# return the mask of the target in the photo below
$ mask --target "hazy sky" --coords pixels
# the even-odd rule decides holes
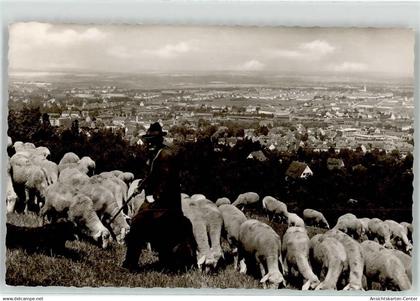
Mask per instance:
[[[334,74],[381,73],[397,76],[413,76],[414,54],[414,35],[412,31],[404,29],[350,29],[259,27],[209,27],[116,25],[112,26],[90,25],[73,25],[38,23],[17,23],[10,26],[9,65],[11,71],[17,70],[55,71],[69,70],[135,72],[156,71],[163,72],[206,71],[235,71],[289,73],[308,74],[328,72]]]

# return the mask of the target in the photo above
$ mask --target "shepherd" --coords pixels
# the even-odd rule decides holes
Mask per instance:
[[[159,253],[159,260],[167,268],[178,268],[194,264],[196,247],[191,222],[182,214],[179,172],[179,151],[164,144],[164,138],[167,134],[158,122],[151,124],[143,138],[148,152],[148,158],[149,173],[139,185],[135,193],[140,193],[144,187],[146,195],[146,200],[133,218],[130,231],[126,238],[127,251],[123,266],[132,271],[139,270],[138,262],[141,251],[149,241],[154,249]]]

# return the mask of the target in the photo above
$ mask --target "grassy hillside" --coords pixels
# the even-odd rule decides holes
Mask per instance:
[[[67,250],[65,254],[55,255],[36,253],[31,254],[19,249],[7,250],[6,259],[6,281],[7,285],[28,286],[61,286],[90,287],[142,287],[146,288],[157,287],[222,288],[260,288],[259,279],[249,275],[243,275],[235,271],[227,253],[226,260],[228,264],[212,274],[202,273],[196,269],[177,274],[170,273],[158,265],[157,256],[145,249],[140,259],[141,264],[145,270],[135,275],[120,267],[125,255],[125,247],[113,243],[110,249],[104,250],[88,242],[82,241],[67,241],[66,246]],[[31,214],[26,215],[8,214],[7,218],[8,222],[20,226],[29,226],[34,227],[40,225],[41,220],[38,216]],[[282,236],[286,228],[283,224],[272,224],[273,228]],[[323,230],[309,227],[308,231],[310,236]],[[227,243],[223,240],[222,245],[226,252],[229,248]],[[248,217],[256,218],[255,214],[247,212]],[[263,216],[258,218],[266,221]]]

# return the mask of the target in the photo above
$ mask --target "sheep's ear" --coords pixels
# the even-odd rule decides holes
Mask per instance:
[[[269,273],[267,273],[260,281],[260,283],[264,283],[268,280],[269,276]]]
[[[309,280],[302,286],[302,290],[308,290],[310,286],[310,280]]]
[[[206,258],[207,257],[203,256],[197,261],[198,266],[202,266],[200,265],[204,264]]]

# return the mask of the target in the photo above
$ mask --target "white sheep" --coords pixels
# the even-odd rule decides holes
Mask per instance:
[[[407,229],[398,223],[392,220],[385,220],[384,223],[386,223],[389,227],[391,235],[391,242],[392,242],[394,246],[398,247],[402,246],[406,252],[411,253],[413,247],[411,243],[409,241],[407,234]]]
[[[216,267],[220,259],[223,255],[220,244],[221,232],[223,224],[223,219],[221,214],[216,205],[210,201],[205,199],[200,199],[196,201],[193,201],[189,198],[185,198],[181,200],[182,204],[182,210],[184,214],[190,221],[193,228],[193,232],[197,245],[197,264],[200,270],[204,264],[207,269]]]
[[[324,233],[325,236],[329,236],[333,237],[343,244],[344,248],[345,248],[348,262],[349,272],[349,283],[342,290],[363,290],[362,281],[363,275],[364,263],[360,245],[356,240],[341,231],[333,229]]]
[[[219,198],[217,199],[215,205],[216,203],[216,206],[220,207],[222,205],[227,204],[231,204],[230,200],[226,197],[221,197],[223,198]]]
[[[367,281],[368,289],[372,289],[371,283],[374,281],[380,283],[383,288],[394,290],[407,290],[411,288],[411,284],[404,267],[401,261],[391,251],[386,249],[375,242],[367,240],[361,243],[361,247],[365,265],[365,274]]]
[[[288,212],[287,215],[288,227],[300,227],[305,228],[305,224],[302,218],[300,218],[297,214]]]
[[[313,236],[310,241],[312,258],[315,265],[319,268],[314,270],[320,271],[320,278],[323,279],[320,284],[314,290],[337,290],[337,283],[344,271],[348,269],[347,255],[344,246],[335,238],[331,236],[326,236],[318,233],[317,235]]]
[[[78,193],[84,194],[91,199],[93,204],[93,208],[98,216],[102,221],[107,223],[115,236],[118,243],[120,244],[124,244],[124,239],[130,228],[122,212],[119,212],[120,207],[118,205],[111,191],[110,191],[99,183],[88,183],[78,186],[77,189]],[[111,222],[110,219],[114,219]]]
[[[239,195],[235,201],[231,204],[233,205],[240,208],[240,209],[244,209],[244,207],[248,205],[252,205],[258,203],[258,202],[260,198],[258,194],[254,192],[247,192]]]
[[[282,247],[282,255],[284,259],[284,271],[285,275],[293,276],[294,279],[302,278],[303,280],[302,290],[307,290],[310,288],[314,289],[320,282],[318,278],[314,273],[310,264],[309,259],[310,241],[305,228],[299,227],[289,227],[283,236]]]
[[[368,225],[368,231],[367,233],[370,240],[374,240],[389,249],[393,249],[393,246],[391,242],[391,233],[388,224],[377,218],[373,218],[369,220]]]
[[[391,249],[392,254],[396,256],[400,260],[404,267],[407,275],[411,283],[412,281],[412,260],[411,256],[399,250],[393,249]]]
[[[312,226],[320,227],[329,229],[330,227],[326,219],[322,213],[316,210],[312,209],[304,209],[303,212],[303,219],[305,223],[306,224]]]
[[[268,283],[268,287],[273,288],[278,288],[281,283],[286,287],[286,282],[279,268],[279,263],[282,270],[284,270],[282,266],[281,243],[280,237],[277,234],[271,227],[257,220],[252,219],[242,222],[239,231],[239,243],[238,254],[242,264],[241,273],[246,273],[246,262],[253,261],[244,258],[254,258],[260,269],[262,279],[260,281],[266,288]]]
[[[46,201],[40,212],[40,216],[43,218],[48,217],[54,220],[61,218],[65,218],[77,225],[83,233],[92,238],[102,246],[102,248],[107,248],[110,240],[110,233],[101,222],[93,207],[93,203],[91,199],[85,195],[76,191],[73,187],[58,182],[49,186],[46,193]]]
[[[38,210],[45,197],[45,192],[48,185],[48,179],[46,170],[39,166],[32,163],[28,157],[17,153],[11,157],[10,161],[13,186],[18,197],[19,203],[16,203],[15,209],[19,211],[23,209],[26,211],[29,209],[34,209]]]
[[[221,204],[218,208],[222,215],[224,228],[226,234],[226,238],[231,248],[232,253],[234,257],[234,266],[236,270],[238,263],[238,249],[239,231],[241,224],[247,220],[246,216],[236,207],[230,204]]]
[[[348,213],[339,217],[336,224],[333,228],[334,229],[339,230],[351,236],[356,239],[362,238],[365,234],[363,225],[356,216],[350,213]]]
[[[287,205],[284,203],[271,196],[267,196],[263,198],[262,202],[262,206],[263,208],[267,213],[269,220],[273,220],[276,216],[280,221],[287,221],[287,213],[288,215]]]

